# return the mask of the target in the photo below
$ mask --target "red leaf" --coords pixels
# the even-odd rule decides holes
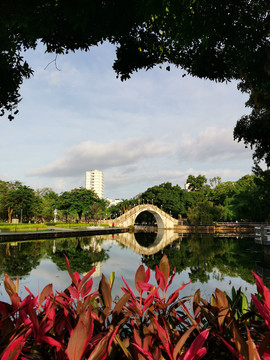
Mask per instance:
[[[166,292],[167,290],[170,286],[171,285],[174,278],[176,274],[175,270],[174,268],[174,272],[171,276],[169,282],[166,287]]]
[[[39,307],[42,304],[45,299],[53,293],[52,288],[52,284],[48,284],[48,285],[44,287],[39,297]]]
[[[49,344],[52,346],[59,348],[57,349],[61,348],[61,343],[54,339],[54,338],[47,336],[41,336],[39,339],[39,341],[44,343]]]
[[[195,326],[191,326],[181,337],[177,344],[175,346],[173,352],[173,358],[176,359],[178,355],[185,343],[191,333],[195,328]]]
[[[145,281],[148,282],[149,282],[151,273],[150,270],[150,268],[148,267],[145,273]]]
[[[216,305],[219,309],[218,320],[219,325],[221,326],[229,311],[229,306],[227,298],[224,292],[217,288],[215,289],[216,301]]]
[[[32,305],[31,305],[29,306],[28,307],[28,313],[32,323],[33,327],[33,334],[36,339],[37,336],[39,331],[40,325],[35,311],[32,307]]]
[[[69,340],[66,352],[70,360],[79,360],[82,356],[87,345],[92,336],[93,330],[93,323],[91,315],[92,308],[88,308],[85,312],[81,313],[79,320]]]
[[[168,299],[167,304],[168,305],[172,303],[178,296],[179,295],[179,291],[176,291],[172,293]]]
[[[16,288],[16,286],[9,276],[8,274],[5,274],[3,281],[5,289],[9,296],[13,296],[12,295],[17,293]]]
[[[249,329],[246,326],[248,337],[248,351],[249,359],[252,360],[261,360],[261,357],[260,357],[255,345],[252,339],[251,338]]]
[[[173,360],[172,352],[172,348],[170,338],[168,334],[162,327],[154,317],[154,319],[156,324],[158,335],[161,341],[164,348],[169,356],[171,360]]]
[[[81,296],[84,297],[87,295],[88,295],[92,288],[93,284],[93,279],[91,278],[82,288],[81,292]]]
[[[144,283],[146,280],[145,274],[145,270],[143,265],[140,265],[137,270],[135,276],[135,286],[138,292],[141,293],[142,291],[142,290],[138,284],[140,281],[140,283]]]
[[[148,356],[146,357],[150,360],[155,360],[150,352],[149,352],[145,350],[141,347],[136,344],[133,344],[133,346],[137,348],[143,355]]]
[[[155,291],[149,294],[145,300],[144,301],[144,305],[142,311],[143,314],[149,306],[149,305],[153,303],[153,300],[155,296],[159,295],[158,292],[158,291],[156,288]]]
[[[113,310],[113,316],[119,315],[121,312],[123,307],[130,298],[130,294],[129,293],[125,293],[119,300],[115,306]]]
[[[15,293],[10,296],[10,297],[12,304],[15,310],[16,309],[19,307],[19,306],[21,299],[18,295],[19,294]]]
[[[267,288],[264,284],[261,278],[256,274],[252,271],[251,271],[253,275],[256,279],[256,283],[258,292],[264,297],[265,304],[267,305],[270,310],[270,289]]]
[[[198,335],[192,343],[188,350],[186,352],[183,358],[183,360],[191,360],[198,354],[199,356],[199,353],[203,345],[209,334],[210,329],[206,329]]]
[[[220,336],[218,336],[226,346],[231,352],[234,356],[236,358],[238,358],[238,360],[244,360],[244,359],[241,354],[238,353],[235,348],[230,345],[227,341]]]
[[[76,285],[77,285],[76,280],[72,271],[70,267],[70,266],[67,256],[64,254],[66,265],[66,267],[70,276],[70,279],[71,277],[73,283]]]
[[[31,292],[29,288],[25,286],[26,287],[24,287],[27,292],[34,298],[35,298],[34,294]],[[37,298],[37,297],[36,296],[36,298]]]
[[[19,356],[26,341],[26,339],[24,335],[23,335],[12,341],[4,351],[1,360],[16,360]]]
[[[168,280],[170,272],[170,267],[167,255],[164,254],[161,260],[160,259],[159,268],[161,270],[164,275],[165,279],[165,284],[167,285]]]
[[[99,342],[89,357],[88,360],[101,360],[106,359],[108,351],[108,344],[110,339],[111,333],[112,335],[112,330],[110,330]]]
[[[206,348],[204,347],[200,349],[197,353],[194,358],[194,360],[198,360],[202,358],[207,352]]]
[[[251,294],[251,295],[253,302],[261,316],[263,317],[268,327],[269,329],[270,327],[270,312],[267,308],[267,307],[262,304],[257,298],[255,295]]]
[[[165,277],[162,271],[156,266],[156,271],[155,276],[158,286],[162,289],[160,290],[164,291],[166,286],[166,282]]]
[[[76,283],[75,284],[78,288],[80,283],[81,279],[80,281],[80,276],[78,272],[76,271],[74,272],[74,276]]]
[[[111,290],[110,285],[106,277],[102,273],[102,277],[100,281],[99,287],[99,291],[102,296],[103,301],[105,306],[109,311],[111,308],[112,301]]]
[[[77,289],[72,286],[74,285],[72,285],[68,287],[68,289],[72,298],[77,299],[79,299],[79,293]]]
[[[84,276],[83,277],[79,285],[79,290],[83,285],[84,287],[84,285],[94,272],[95,272],[96,268],[95,267],[92,269]]]
[[[151,284],[144,282],[138,282],[138,286],[141,290],[139,291],[152,291],[152,290],[154,286]]]
[[[122,278],[122,279],[126,286],[128,291],[135,302],[136,302],[136,298],[133,292],[123,277]],[[124,291],[125,291],[123,288],[121,289]]]
[[[108,352],[111,346],[112,342],[114,339],[118,331],[120,325],[119,325],[116,327],[115,328],[109,340],[108,345]]]
[[[138,329],[134,328],[133,332],[134,338],[135,343],[139,346],[142,347],[142,340],[140,336],[140,333]]]
[[[238,327],[234,322],[233,325],[233,333],[236,347],[239,353],[244,359],[248,359],[248,347],[245,340],[242,335]]]

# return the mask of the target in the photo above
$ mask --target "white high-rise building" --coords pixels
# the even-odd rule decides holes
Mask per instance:
[[[93,190],[98,196],[98,197],[102,199],[104,196],[104,175],[102,171],[98,170],[90,170],[92,171],[87,171],[85,177],[85,188],[89,190]]]

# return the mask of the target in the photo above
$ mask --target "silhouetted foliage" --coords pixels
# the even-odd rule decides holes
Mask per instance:
[[[24,2],[14,1],[1,1],[0,8],[1,17],[0,30],[0,100],[1,116],[7,111],[10,121],[18,111],[17,107],[21,99],[19,91],[23,80],[29,78],[34,73],[23,57],[23,50],[35,49],[40,41],[44,45],[47,52],[56,54],[64,54],[70,51],[82,50],[87,51],[92,47],[107,41],[116,45],[116,58],[113,67],[122,80],[128,79],[132,73],[141,69],[150,69],[159,64],[165,64],[166,69],[170,71],[170,64],[184,69],[187,74],[220,82],[236,79],[240,90],[251,95],[247,104],[252,110],[251,114],[242,117],[237,124],[234,134],[235,139],[243,141],[254,148],[254,158],[258,160],[265,159],[270,164],[269,136],[270,132],[269,117],[270,93],[269,26],[269,2],[264,0],[234,0],[218,2],[214,0],[198,0],[144,1],[136,0],[124,1],[120,0],[96,2],[83,1],[72,2],[64,0]]]

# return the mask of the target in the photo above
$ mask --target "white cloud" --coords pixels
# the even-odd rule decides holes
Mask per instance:
[[[53,162],[53,163],[36,170],[28,171],[27,176],[46,176],[53,177],[78,176],[87,170],[96,168],[104,170],[110,168],[129,165],[133,165],[138,162],[154,157],[160,156],[166,154],[171,150],[169,146],[159,141],[148,138],[138,138],[121,141],[114,141],[104,144],[97,143],[90,141],[84,142],[68,149],[64,157]]]
[[[247,158],[251,156],[251,151],[233,140],[232,129],[226,128],[208,127],[196,137],[193,137],[189,134],[182,135],[178,150],[178,157],[181,162],[195,161],[214,162],[220,163],[228,161],[239,161],[239,159]]]
[[[236,82],[226,85],[189,77],[181,78],[181,69],[172,69],[170,73],[157,68],[147,72],[143,71],[133,74],[130,80],[123,82],[117,79],[111,67],[114,57],[113,46],[106,45],[92,49],[88,54],[80,53],[57,57],[57,65],[62,71],[56,70],[53,63],[45,70],[46,65],[55,58],[53,54],[44,54],[41,47],[27,55],[35,71],[34,78],[23,83],[19,116],[11,123],[5,119],[1,126],[1,139],[0,150],[3,155],[1,161],[2,178],[8,175],[25,183],[46,187],[49,186],[58,191],[65,191],[75,187],[84,186],[84,171],[96,168],[103,170],[105,174],[105,191],[111,192],[105,196],[116,197],[131,197],[151,186],[168,181],[182,186],[189,174],[204,174],[209,178],[220,175],[225,180],[233,179],[249,172],[252,164],[251,153],[241,144],[235,143],[232,138],[233,127],[236,121],[245,111],[246,96],[236,90]]]

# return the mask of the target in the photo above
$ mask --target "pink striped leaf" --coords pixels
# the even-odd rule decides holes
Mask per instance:
[[[207,338],[209,334],[210,329],[206,329],[197,336],[189,348],[181,359],[186,360],[193,360],[195,357],[196,356],[200,354],[201,349]]]
[[[166,280],[163,272],[156,266],[156,270],[155,277],[158,285],[161,290],[164,291],[166,287]]]
[[[15,360],[19,357],[24,345],[26,341],[26,337],[23,335],[21,335],[21,336],[12,341],[4,351],[2,356],[1,360]]]
[[[141,290],[142,291],[152,291],[152,290],[154,287],[154,285],[144,282],[138,282],[138,284],[137,282],[138,286]]]
[[[254,304],[256,307],[261,316],[263,317],[269,329],[270,327],[270,311],[260,302],[256,296],[252,294],[251,296]]]
[[[149,282],[151,274],[150,268],[148,267],[145,273],[145,281],[148,282]]]
[[[173,354],[172,356],[173,351],[172,346],[170,339],[170,337],[167,332],[165,326],[165,329],[161,326],[155,318],[154,319],[154,320],[156,324],[158,336],[159,337],[161,341],[163,346],[171,360],[173,360]]]
[[[261,278],[256,274],[252,271],[251,271],[256,280],[257,289],[259,293],[263,296],[265,304],[267,305],[270,310],[270,289],[265,286]]]
[[[122,275],[122,279],[126,286],[128,291],[135,302],[137,301],[135,296],[133,292],[123,277]],[[123,287],[122,289],[124,290]]]

